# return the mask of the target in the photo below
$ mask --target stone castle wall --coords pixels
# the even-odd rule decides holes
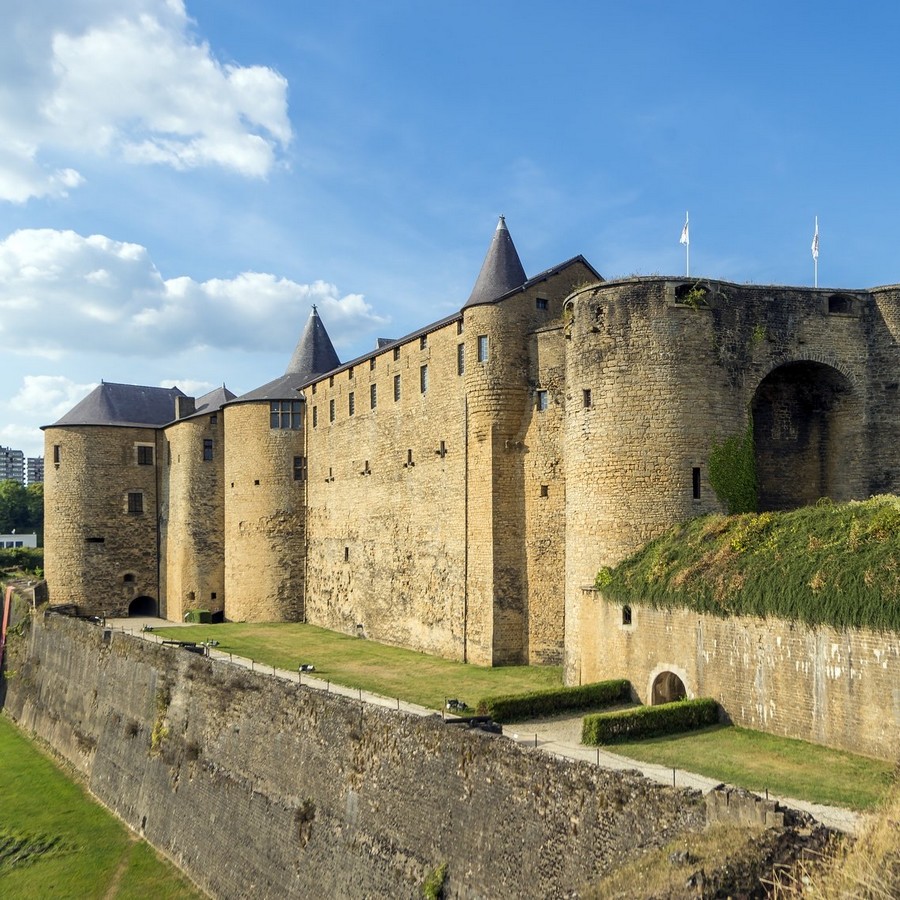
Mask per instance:
[[[162,615],[173,621],[181,621],[187,610],[205,610],[220,614],[224,608],[224,433],[221,413],[191,417],[172,424],[164,430],[160,509],[160,556],[164,563],[164,604]]]
[[[681,679],[689,697],[716,698],[736,725],[890,760],[896,759],[900,719],[900,635],[856,629],[817,628],[776,619],[718,618],[684,609],[662,610],[639,604],[631,605],[631,625],[622,624],[622,606],[606,601],[598,591],[582,591],[582,620],[591,622],[593,627],[583,630],[580,651],[583,683],[614,678],[628,678],[641,702],[651,703],[653,681],[663,672],[672,672]]]
[[[582,618],[581,590],[603,565],[613,565],[674,523],[694,515],[724,511],[708,481],[709,454],[714,441],[743,434],[753,415],[761,500],[810,503],[822,496],[845,500],[900,488],[900,468],[896,454],[900,433],[894,402],[900,355],[870,294],[835,295],[831,292],[702,282],[708,294],[697,307],[678,301],[682,283],[654,278],[609,283],[579,291],[571,301],[566,366],[568,394],[591,390],[591,407],[571,403],[566,409],[566,678],[574,684],[583,679],[578,652],[583,634],[599,626]],[[882,432],[873,441],[880,448],[893,441],[894,451],[866,453],[872,424]],[[699,474],[699,497],[695,497],[693,469]]]
[[[38,621],[29,637],[9,644],[16,676],[5,682],[4,712],[52,746],[83,774],[95,795],[214,896],[223,898],[348,897],[420,898],[426,874],[447,862],[446,897],[538,896],[564,898],[647,848],[662,845],[705,821],[704,806],[696,794],[653,784],[639,777],[533,753],[505,739],[444,726],[438,717],[423,719],[298,686],[117,633],[105,640],[103,629],[58,617]]]
[[[50,428],[45,431],[45,555],[47,576],[53,604],[75,603],[87,615],[127,615],[130,603],[140,596],[159,603],[160,593],[157,536],[157,502],[159,478],[159,433],[151,428],[71,426],[64,428]],[[152,464],[138,465],[138,446],[151,448]],[[129,512],[129,494],[140,494],[140,512]]]
[[[225,617],[233,621],[302,621],[304,617],[305,566],[305,512],[306,482],[295,477],[295,458],[306,458],[306,431],[270,427],[270,403],[263,401],[240,403],[222,409],[227,437],[224,449],[224,525]]]

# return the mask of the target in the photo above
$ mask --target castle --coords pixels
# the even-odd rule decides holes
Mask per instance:
[[[470,296],[458,312],[349,362],[340,363],[315,308],[283,376],[238,398],[223,387],[197,400],[171,389],[104,383],[46,431],[46,569],[52,603],[72,603],[95,614],[158,613],[173,620],[196,608],[236,621],[301,621],[478,664],[563,663],[569,683],[586,680],[602,669],[601,615],[584,596],[600,566],[613,563],[678,520],[725,509],[708,482],[708,462],[713,443],[753,430],[762,509],[789,508],[827,497],[842,501],[900,489],[900,419],[896,413],[900,368],[900,286],[840,291],[653,276],[605,281],[582,255],[528,278],[502,217]]]

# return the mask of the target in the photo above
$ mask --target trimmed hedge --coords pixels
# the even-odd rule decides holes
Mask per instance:
[[[208,610],[198,609],[188,610],[183,617],[185,622],[208,624],[211,624],[211,614]]]
[[[531,692],[524,694],[489,697],[480,700],[477,706],[479,714],[489,716],[498,723],[524,720],[574,710],[582,710],[628,702],[630,698],[630,681],[619,679],[572,687]]]
[[[706,697],[653,706],[642,706],[621,711],[602,713],[586,716],[583,721],[582,743],[590,745],[608,744],[681,732],[717,724],[719,720],[719,706],[715,700]]]

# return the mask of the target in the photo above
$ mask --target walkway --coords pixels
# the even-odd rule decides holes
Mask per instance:
[[[504,736],[522,745],[562,758],[588,762],[610,770],[638,772],[658,783],[694,789],[707,793],[722,783],[701,775],[656,764],[640,762],[599,748],[584,746],[580,742],[582,716],[565,716],[503,725]],[[437,715],[438,711],[395,698],[389,698],[362,690],[335,684],[312,675],[281,669],[210,647],[209,657],[258,672],[371,704],[424,717]],[[827,806],[771,794],[767,797],[784,806],[808,813],[827,827],[854,835],[858,834],[865,818],[864,814],[844,808]],[[155,618],[108,619],[106,625],[152,642],[160,642],[164,639],[152,631],[143,631],[144,627],[175,627],[194,623],[177,623]]]

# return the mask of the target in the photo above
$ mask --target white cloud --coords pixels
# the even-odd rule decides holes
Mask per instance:
[[[0,341],[18,353],[59,359],[71,351],[150,357],[169,356],[189,349],[212,348],[289,353],[303,329],[311,305],[316,304],[334,343],[350,343],[386,324],[359,293],[341,296],[335,285],[320,281],[305,285],[267,273],[245,272],[233,278],[199,282],[185,276],[164,280],[144,247],[96,235],[85,237],[74,232],[49,229],[18,230],[0,242]]]
[[[32,0],[10,5],[0,37],[0,199],[21,203],[32,197],[61,196],[84,180],[70,163],[73,157],[89,152],[142,164],[164,164],[180,169],[215,165],[252,177],[264,177],[275,163],[277,150],[289,144],[292,135],[287,113],[287,82],[279,73],[265,66],[226,64],[216,59],[207,44],[196,38],[181,0]]]
[[[159,386],[166,388],[178,387],[181,391],[189,396],[200,397],[212,391],[217,386],[207,381],[203,381],[187,378],[182,379],[165,379],[161,381]]]
[[[24,413],[32,413],[37,410],[49,421],[54,421],[62,416],[96,387],[97,383],[79,384],[64,376],[40,375],[25,375],[21,387],[9,400],[7,405],[14,411]]]

